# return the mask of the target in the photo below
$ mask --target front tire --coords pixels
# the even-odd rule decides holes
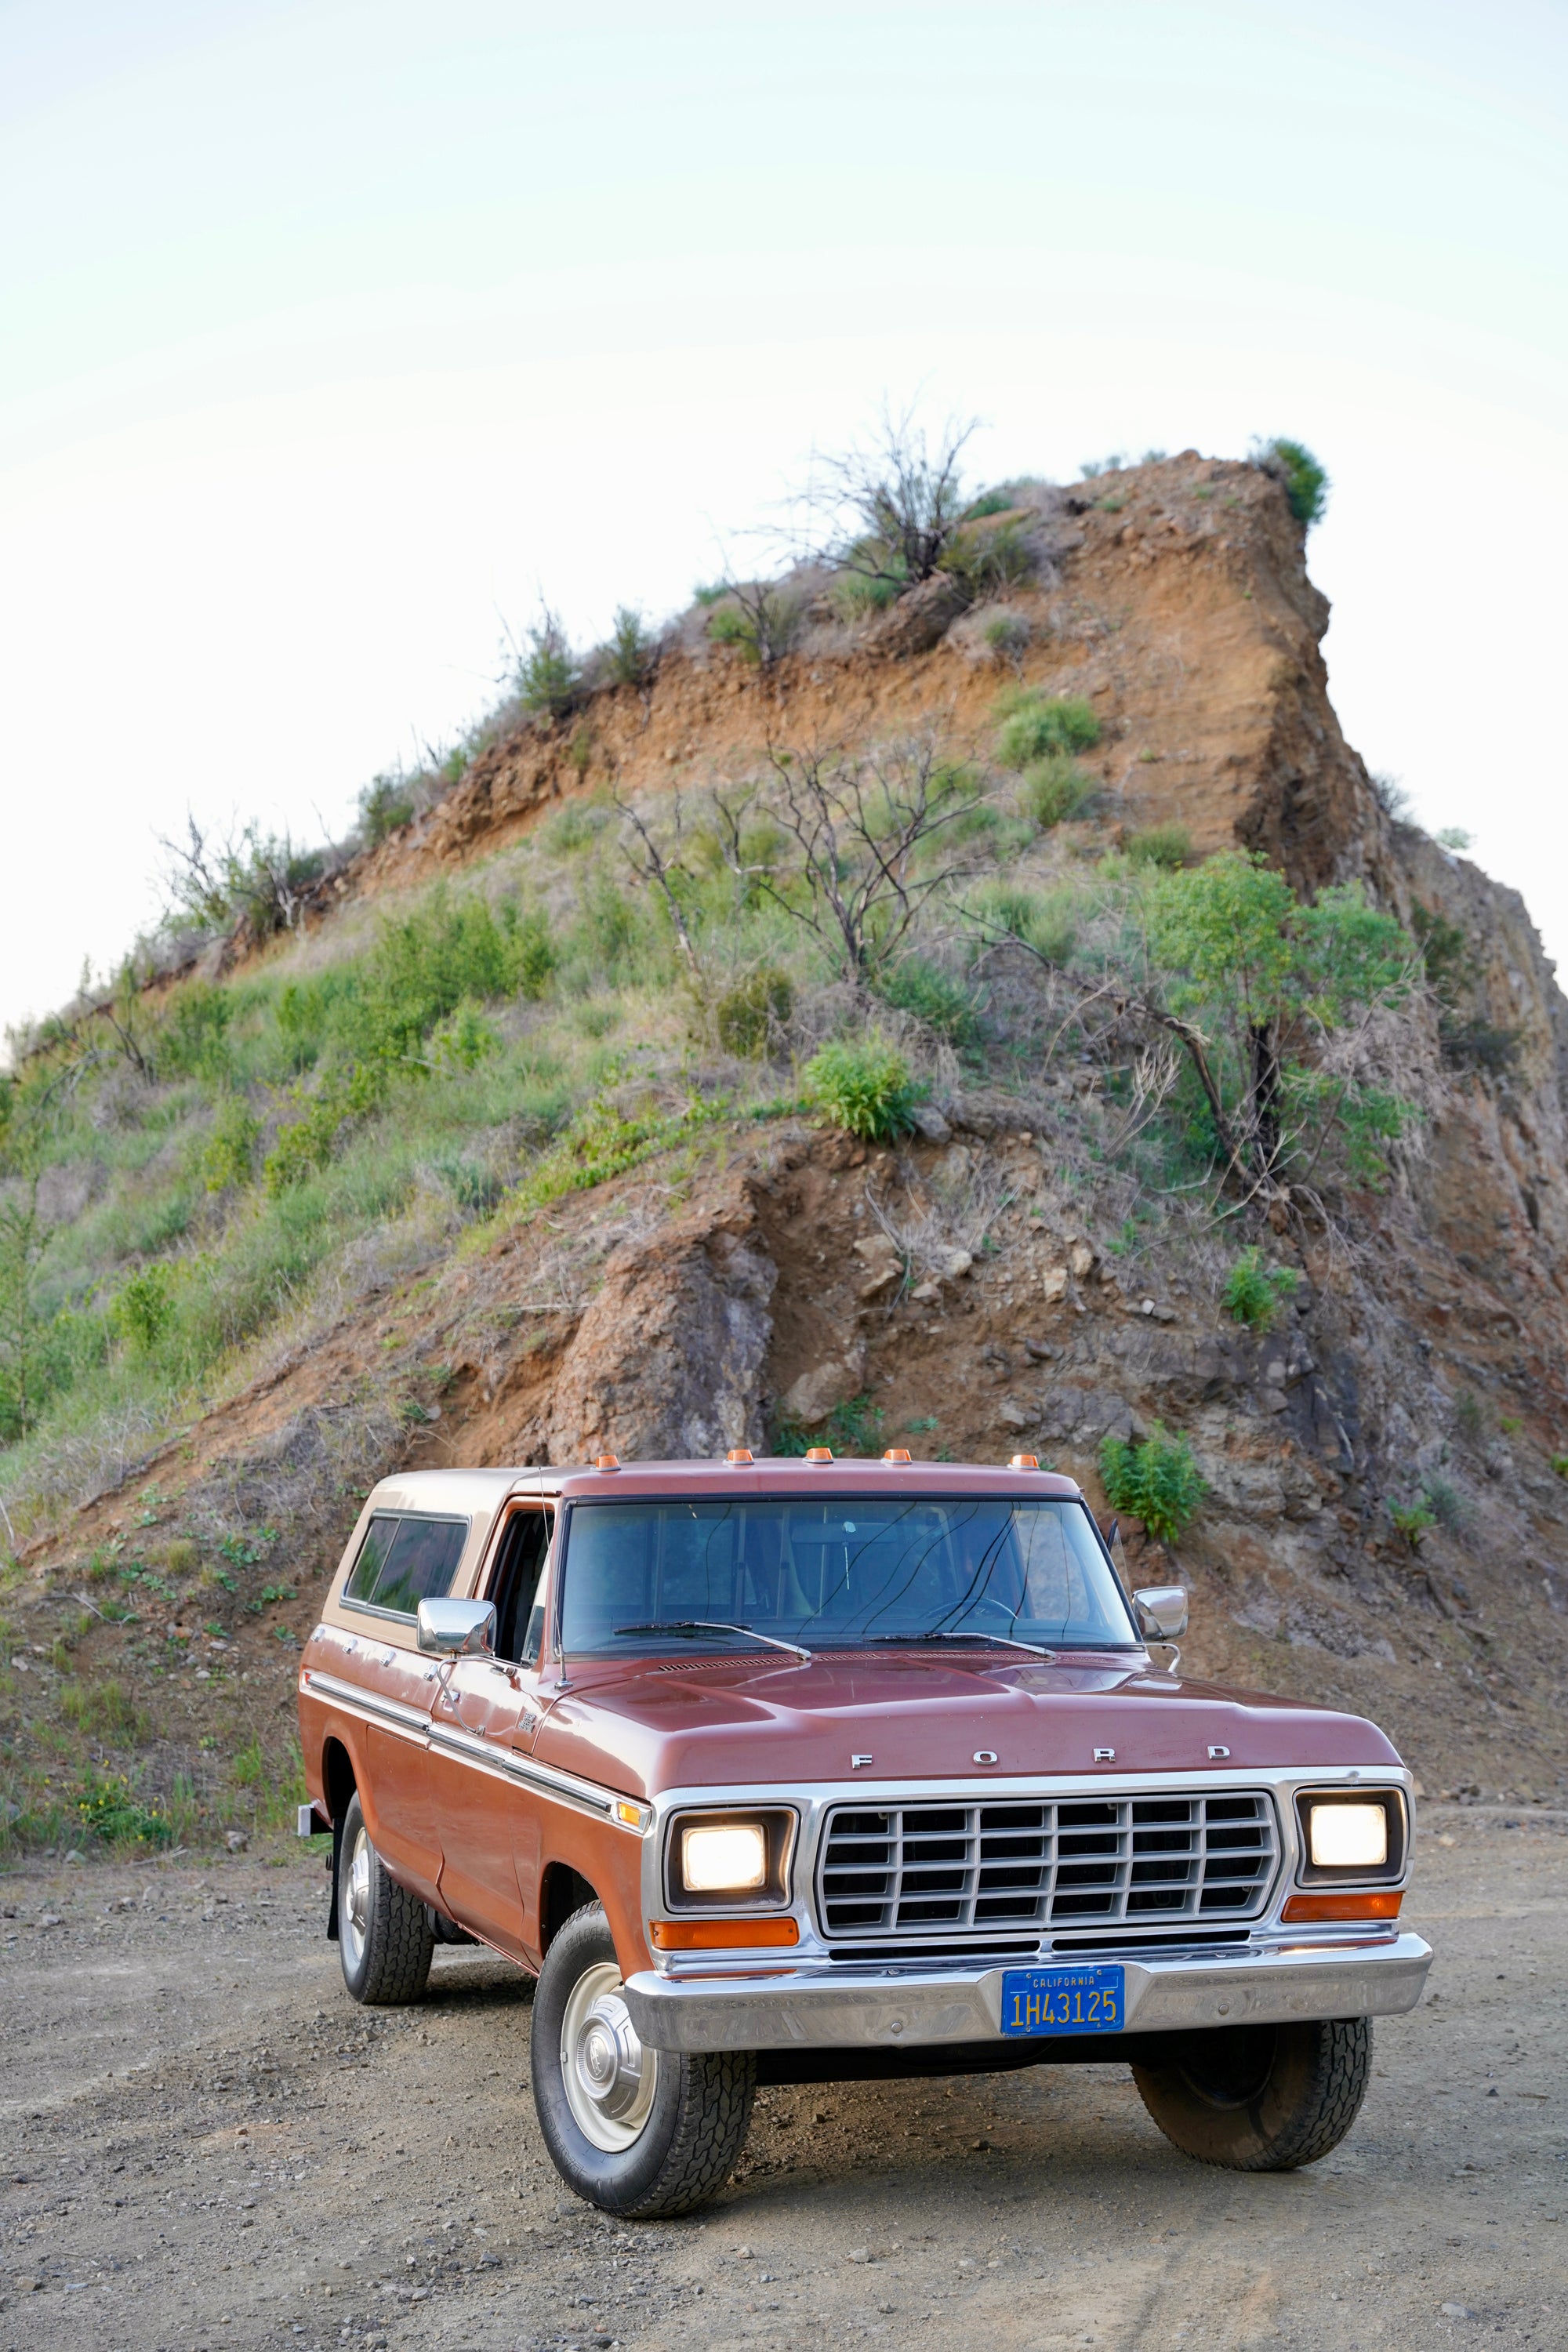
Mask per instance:
[[[435,1940],[426,1906],[394,1880],[370,1841],[357,1791],[349,1804],[339,1845],[338,1909],[340,1957],[345,1986],[355,2001],[368,2005],[410,2003],[421,1998],[428,1979]]]
[[[557,2172],[574,2193],[601,2209],[631,2219],[687,2213],[713,2198],[728,2178],[744,2145],[756,2085],[752,2053],[687,2053],[657,2051],[639,2042],[620,1991],[623,1980],[603,1907],[596,1902],[579,1909],[559,1930],[546,1954],[532,2004],[531,2069],[535,2105],[543,2137]]]
[[[1350,2129],[1363,2103],[1370,2073],[1372,2041],[1370,2020],[1354,2020],[1220,2029],[1173,2037],[1176,2054],[1157,2067],[1132,2066],[1133,2079],[1151,2117],[1175,2147],[1199,2161],[1242,2171],[1287,2170],[1318,2160],[1337,2146]]]

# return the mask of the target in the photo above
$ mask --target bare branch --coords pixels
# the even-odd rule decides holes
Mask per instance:
[[[613,803],[634,830],[641,845],[641,859],[623,842],[622,848],[635,874],[645,882],[651,881],[661,892],[679,946],[694,976],[700,974],[701,965],[673,880],[674,874],[687,872],[679,859],[672,863],[664,857],[650,830],[633,804],[622,796],[617,784],[612,793]],[[672,797],[676,837],[679,844],[682,828],[682,801],[679,793]]]

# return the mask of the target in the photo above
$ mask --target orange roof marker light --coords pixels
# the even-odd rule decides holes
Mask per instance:
[[[1009,1467],[1016,1470],[1037,1470],[1040,1467],[1038,1457],[1031,1454],[1015,1454],[1010,1459]]]
[[[807,1448],[805,1459],[812,1464],[831,1463],[834,1457],[831,1448],[824,1446]]]
[[[728,1465],[745,1466],[752,1465],[754,1456],[750,1449],[742,1446],[730,1449],[725,1457]]]
[[[909,1449],[899,1447],[892,1447],[885,1450],[882,1458],[884,1462],[891,1464],[910,1464],[912,1457]]]
[[[621,1466],[617,1456],[613,1453],[606,1453],[596,1455],[594,1465],[595,1470],[601,1472],[618,1472]]]

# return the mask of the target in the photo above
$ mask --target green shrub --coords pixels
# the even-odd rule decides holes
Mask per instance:
[[[961,525],[942,555],[941,569],[959,582],[973,603],[994,591],[1021,584],[1036,571],[1037,556],[1022,526],[1011,520],[994,530]]]
[[[465,1000],[433,1033],[429,1042],[429,1062],[434,1068],[444,1073],[471,1072],[484,1060],[500,1050],[500,1037],[472,1000]]]
[[[104,1775],[90,1767],[82,1781],[75,1807],[83,1830],[104,1843],[120,1845],[167,1846],[174,1843],[174,1826],[165,1811],[142,1803],[125,1775]]]
[[[1408,1505],[1389,1504],[1390,1520],[1413,1554],[1418,1551],[1424,1536],[1436,1522],[1436,1515],[1424,1495],[1418,1501]]]
[[[705,1101],[693,1096],[680,1110],[668,1113],[653,1107],[629,1115],[601,1097],[594,1100],[572,1121],[552,1149],[542,1156],[510,1199],[522,1212],[531,1211],[575,1191],[590,1189],[622,1173],[662,1150],[689,1139],[706,1126],[729,1115],[730,1102],[724,1097]]]
[[[774,967],[765,967],[752,974],[720,998],[716,1015],[717,1037],[725,1050],[741,1056],[759,1058],[787,1024],[793,1013],[794,994],[788,976]]]
[[[553,719],[565,715],[574,707],[582,689],[582,672],[559,617],[546,606],[538,624],[529,631],[528,648],[519,663],[516,682],[518,697],[526,712]]]
[[[1020,771],[1054,753],[1070,753],[1092,748],[1100,739],[1100,721],[1089,702],[1079,697],[1066,696],[1046,698],[1034,692],[1019,691],[1000,698],[996,709],[1001,720],[996,740],[996,755],[1001,765]]]
[[[606,667],[610,678],[616,683],[641,688],[650,679],[658,662],[658,642],[647,632],[640,611],[621,605],[615,614],[608,648]]]
[[[913,1126],[912,1111],[929,1089],[913,1081],[903,1056],[879,1036],[873,1035],[858,1044],[837,1042],[825,1046],[806,1064],[802,1075],[805,1095],[834,1124],[865,1140],[886,1141],[910,1132]]]
[[[733,647],[748,661],[765,669],[791,648],[800,633],[805,615],[803,601],[792,592],[771,583],[731,586],[727,601],[711,611],[707,632],[712,643]]]
[[[1168,1545],[1180,1538],[1195,1517],[1207,1488],[1185,1438],[1171,1435],[1156,1423],[1147,1440],[1135,1444],[1111,1435],[1103,1440],[1099,1461],[1106,1496],[1112,1508],[1138,1519],[1156,1540]]]
[[[401,775],[380,774],[360,793],[358,803],[359,829],[367,847],[374,849],[393,833],[413,818],[416,805],[411,782]]]
[[[1031,625],[1025,615],[1005,612],[994,615],[985,623],[981,632],[983,640],[990,651],[1000,658],[1014,659],[1026,648],[1032,635]]]
[[[938,967],[921,958],[910,956],[882,976],[878,992],[892,1008],[912,1014],[934,1031],[956,1043],[971,1043],[976,1033],[976,1007],[973,993]]]
[[[1268,1265],[1261,1249],[1255,1245],[1242,1251],[1230,1270],[1221,1295],[1221,1303],[1234,1321],[1259,1332],[1271,1329],[1281,1304],[1294,1294],[1301,1277],[1293,1268]]]
[[[799,1458],[813,1445],[827,1444],[836,1455],[864,1455],[879,1448],[885,1412],[866,1392],[836,1407],[815,1432],[788,1416],[781,1416],[772,1435],[770,1452],[784,1457]]]
[[[571,855],[589,846],[611,819],[612,812],[601,803],[589,801],[572,801],[552,814],[542,828],[542,836],[546,847],[555,855]]]
[[[1451,1536],[1462,1535],[1470,1522],[1471,1513],[1465,1496],[1450,1480],[1434,1472],[1423,1483],[1422,1498],[1432,1514],[1434,1521]]]
[[[1170,869],[1178,869],[1190,864],[1193,852],[1192,838],[1187,828],[1178,824],[1170,823],[1148,827],[1129,835],[1123,843],[1124,854],[1135,863]]]
[[[890,606],[901,592],[901,583],[890,578],[874,577],[854,571],[846,571],[836,575],[829,591],[829,602],[839,619],[851,624]]]
[[[111,1326],[127,1348],[133,1353],[143,1357],[152,1354],[171,1328],[174,1314],[174,1275],[170,1265],[155,1263],[139,1270],[129,1278],[114,1300],[110,1312]]]
[[[1073,951],[1076,931],[1073,900],[1066,892],[1040,894],[998,883],[984,887],[972,901],[972,913],[988,934],[1005,933],[1025,942],[1050,962],[1066,964]]]
[[[1283,483],[1292,515],[1309,527],[1317,522],[1325,511],[1331,484],[1325,469],[1305,446],[1289,438],[1279,436],[1254,446],[1254,460]]]
[[[964,511],[961,519],[962,522],[973,522],[1010,509],[1018,502],[1008,489],[997,488],[982,494],[973,500]]]
[[[257,1145],[261,1132],[261,1122],[251,1112],[242,1097],[229,1097],[221,1104],[200,1156],[199,1170],[205,1189],[212,1193],[247,1184],[252,1175]]]
[[[1045,830],[1068,821],[1083,812],[1096,791],[1096,782],[1069,754],[1058,751],[1030,764],[1024,772],[1019,785],[1019,801],[1029,816]]]
[[[196,980],[179,989],[168,1002],[153,1047],[153,1058],[161,1076],[195,1076],[211,1080],[222,1077],[231,1064],[227,1033],[236,1003],[233,992]]]

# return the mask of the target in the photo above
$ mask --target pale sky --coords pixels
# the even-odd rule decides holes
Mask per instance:
[[[1304,438],[1335,482],[1310,560],[1336,612],[1325,649],[1341,718],[1372,766],[1401,775],[1425,824],[1467,826],[1487,869],[1523,889],[1552,950],[1568,958],[1568,800],[1557,688],[1568,470],[1564,425],[1564,7],[1554,4],[1126,0],[603,5],[581,20],[519,0],[0,0],[0,1023],[47,1011],[156,913],[154,837],[184,815],[341,832],[370,775],[456,733],[494,698],[503,619],[521,633],[543,593],[587,642],[622,602],[674,610],[797,480],[811,447],[841,446],[888,397],[983,416],[974,474],[1074,476],[1084,457],[1152,446],[1241,456],[1255,434]]]

